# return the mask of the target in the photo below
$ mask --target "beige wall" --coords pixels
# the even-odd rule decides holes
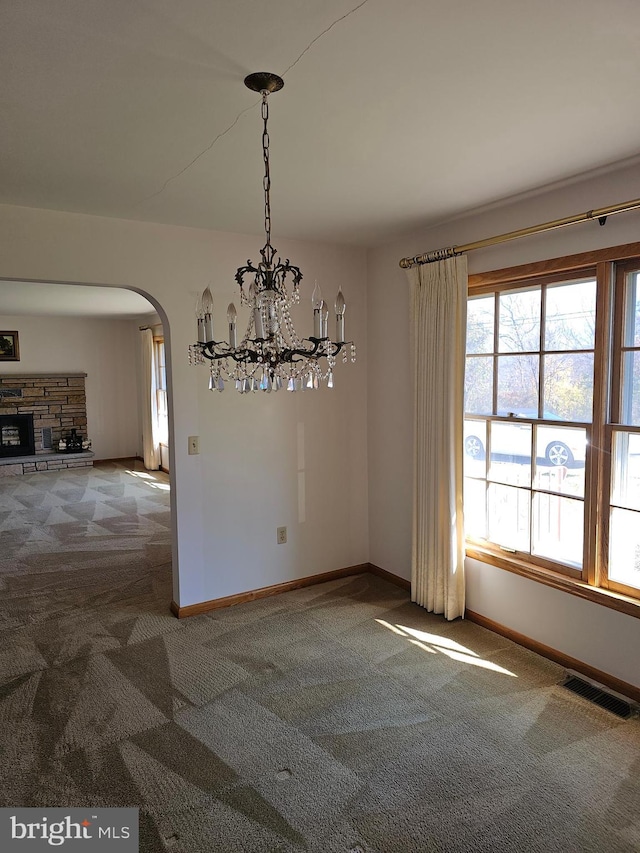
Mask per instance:
[[[412,431],[412,407],[408,334],[408,286],[405,272],[398,267],[399,258],[446,246],[465,243],[535,224],[640,197],[640,169],[636,167],[606,174],[509,204],[413,234],[368,253],[368,317],[370,341],[386,339],[397,343],[391,353],[370,347],[368,417],[370,562],[409,579],[411,558]],[[512,629],[640,687],[640,620],[627,616],[477,562],[467,560],[467,607]],[[469,271],[473,273],[640,240],[640,212],[612,216],[603,228],[593,221],[469,254]]]
[[[368,558],[366,415],[366,308],[364,251],[312,243],[276,241],[276,248],[304,270],[303,301],[296,314],[301,332],[311,333],[311,292],[316,278],[330,300],[341,284],[347,301],[347,329],[360,346],[357,364],[336,369],[336,387],[312,393],[239,395],[228,390],[221,394],[207,391],[207,370],[187,365],[187,346],[195,337],[194,311],[197,296],[207,284],[212,287],[219,323],[232,299],[238,302],[234,271],[249,258],[257,259],[263,238],[0,205],[0,278],[84,283],[129,287],[149,296],[161,316],[169,349],[172,407],[172,496],[175,528],[174,599],[182,606],[365,562]],[[200,435],[200,456],[187,456],[187,437]],[[288,526],[288,544],[276,545],[276,527]]]

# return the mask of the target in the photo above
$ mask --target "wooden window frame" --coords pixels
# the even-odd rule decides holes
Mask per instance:
[[[585,562],[578,577],[574,571],[560,570],[550,562],[521,553],[511,555],[487,543],[467,540],[467,556],[635,617],[640,619],[640,592],[610,580],[607,575],[611,445],[613,433],[617,425],[609,416],[610,410],[617,416],[618,404],[609,395],[619,394],[620,383],[622,299],[613,299],[614,290],[620,292],[622,279],[640,257],[640,242],[513,267],[469,275],[468,297],[480,296],[485,293],[522,288],[528,285],[549,284],[595,274],[597,286],[594,356],[593,419],[590,444],[585,459]],[[630,431],[640,431],[640,428],[624,427]],[[612,328],[614,339],[611,346]]]

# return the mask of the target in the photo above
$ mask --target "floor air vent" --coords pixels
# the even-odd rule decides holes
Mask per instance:
[[[566,679],[562,686],[622,718],[627,719],[631,717],[633,713],[633,709],[629,703],[575,676],[569,675]]]

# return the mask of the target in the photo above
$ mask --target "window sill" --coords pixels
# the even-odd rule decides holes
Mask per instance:
[[[640,618],[640,600],[601,588],[591,586],[579,580],[529,564],[524,561],[514,557],[505,557],[475,544],[468,543],[466,549],[466,556],[511,572],[526,578],[579,597],[636,618]]]

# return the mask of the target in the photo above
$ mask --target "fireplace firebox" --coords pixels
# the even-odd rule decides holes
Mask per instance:
[[[13,415],[0,415],[0,458],[6,457],[35,455],[35,449],[33,415],[29,414],[17,414]]]

